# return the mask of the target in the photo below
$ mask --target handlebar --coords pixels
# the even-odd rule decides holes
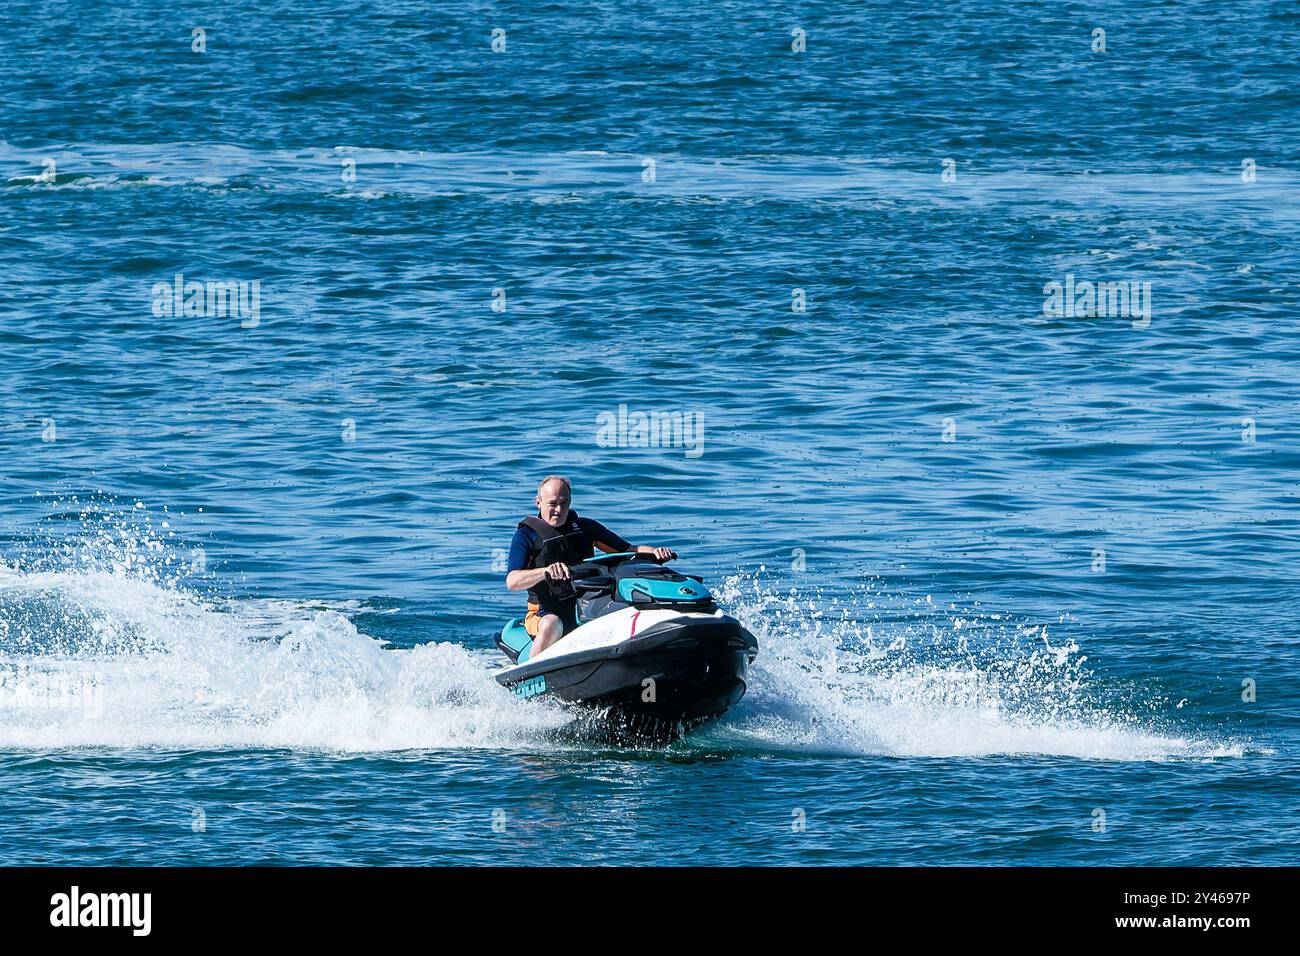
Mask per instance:
[[[612,566],[631,560],[641,560],[659,564],[678,558],[678,552],[672,551],[669,558],[660,560],[653,553],[637,552],[620,552],[599,555],[570,566],[570,577],[566,579],[555,579],[547,572],[544,579],[550,585],[554,596],[563,598],[570,596],[570,592],[575,594],[580,590],[603,590],[605,583],[598,585],[583,579],[607,575]]]

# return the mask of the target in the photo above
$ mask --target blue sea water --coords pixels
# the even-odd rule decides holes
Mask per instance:
[[[918,3],[308,3],[303,1],[44,3],[0,7],[0,864],[1272,864],[1297,862],[1300,395],[1300,138],[1300,14],[1293,2]],[[571,735],[569,713],[498,688],[491,635],[520,605],[503,587],[502,554],[543,473],[571,475],[577,508],[636,541],[676,547],[761,641],[748,696],[722,720],[666,748],[610,748]],[[1048,314],[1049,283],[1124,282],[1149,291],[1146,314]],[[164,308],[178,273],[184,282],[258,282],[255,313],[213,316]],[[622,407],[695,425],[659,448],[600,431]]]

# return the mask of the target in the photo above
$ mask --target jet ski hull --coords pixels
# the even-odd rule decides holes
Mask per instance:
[[[666,737],[720,715],[744,697],[748,667],[757,650],[757,641],[733,618],[724,615],[688,614],[672,616],[628,637],[594,646],[580,646],[571,653],[564,653],[567,637],[536,659],[506,668],[497,674],[497,681],[524,699],[540,695],[601,710],[613,726],[625,728],[632,736]]]

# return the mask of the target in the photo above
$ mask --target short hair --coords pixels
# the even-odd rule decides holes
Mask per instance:
[[[554,481],[561,482],[568,493],[572,496],[572,486],[570,481],[567,477],[560,475],[548,475],[542,479],[539,483],[537,491],[537,497],[541,497],[544,486],[548,483]]]

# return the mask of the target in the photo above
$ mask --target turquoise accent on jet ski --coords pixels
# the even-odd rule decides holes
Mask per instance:
[[[545,675],[537,675],[535,677],[525,680],[514,686],[513,693],[521,699],[525,699],[545,693],[547,688]]]
[[[710,597],[710,590],[701,583],[693,580],[679,581],[669,581],[629,578],[618,582],[618,593],[620,600],[632,604],[634,592],[639,592],[656,601],[675,602],[704,600]]]
[[[586,564],[607,564],[637,556],[637,552],[616,552],[597,555],[586,560]]]
[[[521,664],[528,660],[532,644],[532,639],[527,633],[520,619],[515,618],[508,622],[502,629],[500,637],[501,641],[513,650],[517,651],[518,655],[516,663]]]

